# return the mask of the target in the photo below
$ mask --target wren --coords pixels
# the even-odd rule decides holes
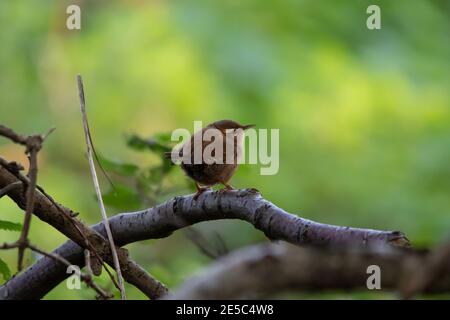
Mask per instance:
[[[173,152],[181,158],[181,167],[188,177],[194,180],[197,192],[194,196],[194,201],[205,191],[217,184],[221,184],[225,186],[225,190],[232,190],[233,188],[229,183],[237,168],[239,161],[239,157],[242,153],[244,138],[244,130],[254,126],[255,125],[243,125],[231,120],[221,120],[210,124],[194,134],[191,139],[182,145],[179,149],[165,154],[166,158],[171,158]],[[214,148],[219,145],[222,148]],[[210,153],[204,152],[210,150]]]

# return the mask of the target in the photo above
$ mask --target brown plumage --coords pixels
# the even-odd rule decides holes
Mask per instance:
[[[174,152],[178,153],[184,159],[189,159],[190,161],[181,160],[181,167],[188,176],[195,181],[197,192],[193,199],[197,199],[199,195],[209,188],[217,184],[224,184],[226,191],[234,188],[228,183],[238,167],[238,156],[243,143],[243,131],[254,125],[243,125],[231,120],[222,120],[210,124],[192,136],[190,141],[186,142],[182,147]],[[204,141],[200,136],[198,146],[194,144],[194,140],[200,133],[203,137],[208,129],[216,129],[221,135],[223,139],[223,151],[221,159],[223,163],[218,163],[219,155],[215,155],[214,150],[211,154],[211,157],[202,158],[201,163],[195,164],[194,159],[195,148],[201,147],[201,155],[209,145],[215,141],[213,137],[210,141]],[[227,162],[227,143],[231,151],[231,143],[233,143],[234,156],[231,160],[231,154],[229,155],[230,159]],[[182,150],[190,150],[190,154],[184,155]],[[226,136],[226,132],[233,132],[234,136]],[[165,155],[170,158],[171,152]]]

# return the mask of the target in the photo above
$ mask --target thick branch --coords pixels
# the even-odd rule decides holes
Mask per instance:
[[[298,217],[285,211],[266,200],[255,189],[247,189],[222,192],[205,192],[196,202],[191,195],[176,197],[158,206],[138,212],[121,214],[111,218],[112,228],[122,244],[153,238],[161,238],[169,236],[175,230],[203,221],[226,219],[238,219],[246,221],[254,225],[258,229],[264,232],[267,237],[273,240],[283,240],[295,244],[327,245],[338,246],[373,246],[387,244],[397,246],[408,246],[409,242],[401,232],[395,231],[382,231],[366,229],[334,226],[320,223]]]
[[[266,244],[254,246],[236,251],[216,261],[199,275],[185,282],[175,294],[167,297],[169,299],[224,299],[257,298],[265,297],[287,291],[297,290],[302,292],[330,290],[357,289],[368,290],[367,281],[371,273],[367,273],[368,266],[375,265],[380,267],[381,289],[396,290],[404,281],[405,277],[409,275],[412,265],[416,266],[427,263],[429,256],[412,251],[386,250],[357,250],[353,249],[337,250],[320,250],[316,248],[301,248],[288,245]],[[443,277],[426,288],[428,292],[450,292],[450,267],[448,263]]]
[[[223,192],[205,192],[195,201],[191,195],[175,198],[153,208],[133,213],[126,213],[115,216],[109,219],[115,243],[120,246],[147,239],[163,238],[168,236],[176,230],[203,221],[223,219],[239,219],[249,222],[272,239],[284,240],[294,244],[306,244],[344,246],[348,245],[357,246],[370,246],[387,245],[403,246],[408,244],[407,239],[399,232],[382,231],[327,225],[300,218],[281,209],[264,199],[255,189]],[[0,298],[9,299],[18,299],[23,298],[34,299],[41,298],[55,286],[67,277],[64,268],[55,264],[52,260],[43,258],[0,288]],[[84,264],[83,249],[70,241],[57,249],[55,252],[80,266]],[[104,235],[106,233],[101,223],[92,228]],[[52,207],[46,207],[47,210],[53,210]]]

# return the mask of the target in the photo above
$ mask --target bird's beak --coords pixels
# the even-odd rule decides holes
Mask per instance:
[[[241,129],[246,130],[250,128],[255,127],[255,125],[253,124],[249,124],[251,125],[245,125],[241,127],[243,128]]]

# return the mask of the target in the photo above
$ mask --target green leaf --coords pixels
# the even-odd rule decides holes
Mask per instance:
[[[136,165],[128,163],[124,163],[119,161],[108,159],[102,156],[98,155],[99,160],[103,168],[107,171],[113,172],[120,175],[125,176],[131,176],[135,174],[139,169],[140,168]]]
[[[142,205],[141,200],[138,193],[134,190],[126,185],[120,184],[115,184],[115,189],[110,190],[103,195],[103,200],[105,204],[111,207],[122,210],[134,210],[140,208]]]
[[[149,170],[148,181],[152,183],[160,183],[169,172],[174,166],[172,165],[167,161],[162,163],[160,166],[150,168]]]
[[[172,142],[171,138],[172,134],[170,133],[165,132],[163,133],[158,133],[153,136],[153,140],[154,139],[160,143],[163,144],[171,144]]]
[[[4,280],[8,280],[11,276],[11,272],[7,264],[1,259],[0,260],[0,274],[3,276]]]
[[[145,150],[149,150],[154,152],[160,154],[171,151],[172,148],[168,145],[170,141],[170,135],[161,133],[154,136],[148,139],[144,139],[136,135],[132,135],[127,138],[127,145],[132,148],[139,151]]]
[[[22,230],[22,226],[20,223],[16,223],[8,221],[0,220],[0,228],[1,230],[16,231],[20,231]]]

